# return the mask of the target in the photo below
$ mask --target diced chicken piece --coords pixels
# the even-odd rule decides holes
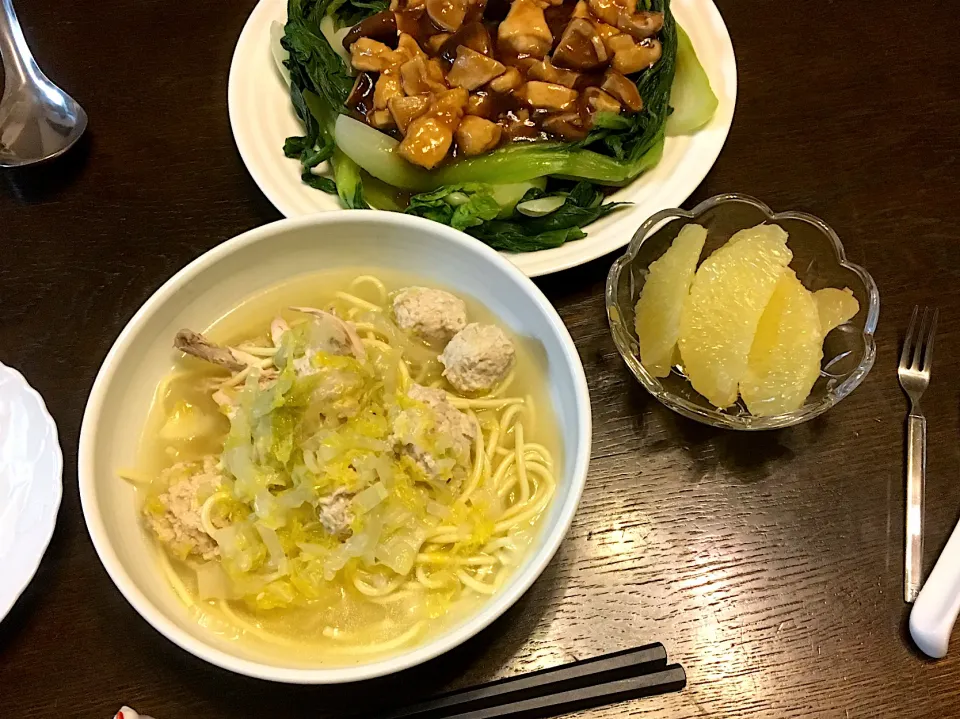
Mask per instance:
[[[163,509],[163,513],[145,512],[144,519],[146,524],[162,543],[181,556],[193,555],[208,561],[219,556],[219,549],[215,541],[204,529],[201,513],[203,503],[219,489],[223,480],[213,456],[206,456],[201,467],[194,463],[179,463],[163,471],[160,478],[169,480],[168,489],[157,497]]]
[[[552,47],[553,37],[545,18],[543,8],[533,0],[514,0],[507,16],[498,28],[498,40],[500,45],[517,54],[529,55],[538,58],[544,58]]]
[[[445,30],[453,32],[460,28],[466,15],[467,9],[467,0],[426,0],[425,4],[428,16],[439,27]]]
[[[464,466],[469,463],[472,445],[476,436],[477,428],[470,418],[451,404],[444,390],[426,387],[413,383],[407,393],[409,398],[425,406],[432,416],[425,418],[422,410],[406,409],[400,412],[394,423],[393,442],[402,453],[412,458],[430,480],[445,480],[451,477],[456,466]],[[420,444],[424,435],[432,440],[431,445],[439,450],[436,456]]]
[[[606,46],[610,38],[614,37],[622,33],[615,27],[602,22],[595,22],[594,25],[597,35],[599,36]]]
[[[595,69],[604,65],[609,57],[605,46],[593,23],[588,20],[576,18],[570,21],[564,31],[552,57],[552,63],[558,67],[581,71]]]
[[[430,102],[430,95],[415,95],[413,96],[401,96],[391,98],[388,103],[388,107],[396,125],[401,133],[405,135],[409,126],[412,121],[426,113],[429,108]]]
[[[410,123],[403,141],[399,145],[399,153],[407,161],[430,170],[438,165],[446,156],[453,143],[453,130],[444,122],[432,115],[426,115],[417,118]]]
[[[396,64],[398,57],[388,46],[381,42],[365,37],[360,37],[351,47],[351,64],[356,70],[376,72],[381,72]]]
[[[339,540],[344,541],[352,535],[351,525],[354,518],[353,514],[349,509],[353,494],[342,488],[338,488],[331,494],[318,500],[317,515],[324,529]]]
[[[558,84],[539,81],[530,81],[517,93],[521,99],[534,108],[550,110],[565,110],[571,107],[579,95],[576,91]]]
[[[514,365],[516,352],[512,343],[501,328],[495,325],[483,325],[476,323],[471,323],[453,337],[438,359],[445,367],[443,375],[457,391],[467,393],[487,392],[493,389],[503,381]]]
[[[503,74],[490,81],[487,86],[490,91],[501,93],[505,93],[513,91],[522,84],[523,78],[519,71],[513,67],[508,67]]]
[[[396,123],[392,115],[388,109],[380,109],[368,113],[367,118],[367,123],[378,129],[385,130],[396,128]]]
[[[453,406],[448,400],[445,392],[441,389],[424,387],[415,383],[410,386],[408,394],[412,399],[424,403],[436,413],[436,430],[441,433],[450,436],[461,449],[469,449],[469,445],[464,447],[464,440],[468,443],[473,441],[476,435],[476,427],[467,415]]]
[[[629,15],[623,14],[619,16],[616,27],[622,31],[641,41],[654,36],[663,28],[663,14],[658,12],[643,11]]]
[[[620,51],[632,49],[636,44],[632,37],[624,33],[622,33],[611,37],[604,42],[611,56]]]
[[[618,100],[631,111],[636,112],[642,109],[643,102],[635,83],[634,83],[623,75],[613,70],[607,70],[603,78],[600,88]]]
[[[475,90],[505,72],[506,68],[503,64],[489,57],[464,46],[460,46],[457,50],[457,56],[447,76],[447,82],[452,86],[464,88],[470,91]]]
[[[457,146],[462,153],[467,156],[478,155],[495,149],[498,145],[502,136],[502,130],[500,126],[489,120],[475,115],[467,115],[461,122],[456,131]]]
[[[420,47],[414,37],[406,33],[400,33],[396,53],[403,56],[403,61],[405,62],[416,57],[424,57],[426,60],[426,55]]]
[[[439,289],[413,286],[402,289],[393,297],[392,305],[395,321],[400,328],[410,332],[426,342],[436,345],[444,344],[466,325],[467,310],[464,301],[448,292]]]
[[[173,347],[185,353],[224,368],[232,372],[238,372],[246,367],[247,363],[241,360],[236,351],[224,346],[212,342],[202,334],[194,332],[188,329],[182,329],[176,334]]]
[[[430,53],[434,55],[438,54],[441,48],[448,39],[452,36],[451,33],[440,33],[430,37],[426,41],[426,45]]]
[[[331,312],[309,307],[296,306],[289,309],[313,316],[316,330],[311,337],[311,345],[317,350],[337,355],[344,355],[353,354],[356,359],[362,361],[366,360],[366,351],[360,338],[353,324],[343,320]]]
[[[582,139],[587,136],[588,132],[582,125],[580,114],[576,112],[568,112],[550,115],[543,121],[543,127],[546,132],[568,141],[574,141]]]
[[[432,60],[425,60],[423,56],[418,56],[400,65],[400,74],[403,91],[407,95],[417,95],[443,91],[447,89],[444,79],[442,68]]]
[[[561,85],[573,89],[581,74],[567,69],[557,67],[552,64],[549,58],[531,64],[527,71],[528,78],[532,80],[538,80]]]
[[[636,0],[588,0],[589,7],[593,14],[605,23],[616,26],[620,16],[629,16],[635,13],[636,9]]]
[[[606,112],[619,113],[621,109],[620,102],[616,99],[601,89],[596,87],[591,87],[585,90],[581,99],[588,109],[593,112]]]
[[[429,114],[445,124],[452,131],[457,127],[466,110],[469,94],[464,88],[452,88],[437,95],[430,107]]]
[[[660,59],[662,52],[661,44],[658,39],[649,38],[641,43],[615,53],[612,63],[612,68],[624,75],[635,73],[650,67]]]
[[[284,334],[290,330],[289,325],[282,317],[278,316],[273,319],[270,326],[270,335],[272,343],[275,347],[279,347],[282,341]]]
[[[375,86],[374,97],[374,106],[376,110],[383,110],[387,109],[390,98],[403,97],[403,91],[400,79],[398,75],[392,72],[384,72],[379,75]]]
[[[572,18],[590,19],[592,17],[586,0],[578,0],[572,13]]]
[[[476,93],[471,93],[468,99],[466,111],[466,115],[482,117],[489,119],[492,114],[495,107],[493,96],[489,93],[481,91]]]

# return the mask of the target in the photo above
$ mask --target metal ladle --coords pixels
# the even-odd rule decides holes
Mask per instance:
[[[12,4],[12,0],[0,0],[0,55],[5,73],[4,93],[0,101],[0,168],[20,167],[55,158],[61,155],[81,137],[87,126],[87,115],[76,101],[48,79],[39,68],[26,42]]]

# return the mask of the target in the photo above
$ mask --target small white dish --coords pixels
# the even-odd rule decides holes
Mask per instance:
[[[0,578],[0,622],[5,617],[35,574],[52,536],[62,495],[62,457],[56,425],[46,408],[42,398],[17,371],[0,364]]]
[[[508,256],[528,276],[540,276],[582,264],[627,245],[640,222],[664,207],[677,207],[697,188],[719,156],[732,123],[737,89],[736,61],[730,37],[719,11],[711,0],[675,0],[671,5],[675,17],[690,37],[720,103],[714,116],[706,126],[691,136],[668,137],[660,164],[611,196],[610,200],[634,203],[586,227],[587,237],[553,249]],[[285,138],[304,133],[290,101],[289,90],[278,73],[270,48],[270,27],[272,22],[286,23],[286,0],[260,0],[248,19],[238,41],[231,64],[228,86],[228,108],[232,130],[242,159],[259,188],[282,214],[288,218],[341,208],[337,197],[308,187],[301,182],[299,160],[284,157],[282,150]]]
[[[391,673],[419,664],[455,647],[490,624],[520,598],[546,567],[570,526],[586,480],[591,444],[591,411],[587,385],[579,355],[559,315],[541,291],[513,265],[483,243],[444,225],[413,216],[366,210],[343,210],[275,222],[252,230],[219,245],[181,270],[149,299],[126,326],[105,359],[89,397],[80,434],[78,475],[83,512],[94,546],[110,577],[133,607],[163,635],[197,657],[239,674],[288,683],[319,684],[355,681]],[[525,558],[495,595],[446,629],[394,656],[349,666],[305,666],[294,654],[280,659],[257,650],[255,645],[230,640],[200,626],[174,592],[157,562],[155,545],[140,525],[136,490],[117,476],[117,468],[135,465],[138,442],[158,383],[170,370],[176,357],[171,340],[181,327],[206,328],[248,298],[295,277],[340,267],[385,268],[418,275],[424,283],[452,287],[485,305],[503,325],[539,344],[563,450],[557,469],[557,489]]]

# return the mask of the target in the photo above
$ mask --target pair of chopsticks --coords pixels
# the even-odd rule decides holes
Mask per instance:
[[[680,690],[686,686],[686,674],[679,664],[668,665],[666,651],[662,644],[656,643],[496,681],[451,693],[381,715],[376,719],[480,719],[548,717],[633,699]]]

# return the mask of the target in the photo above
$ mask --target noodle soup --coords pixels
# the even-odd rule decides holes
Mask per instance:
[[[156,540],[158,560],[173,589],[206,629],[289,659],[292,651],[306,664],[352,664],[402,651],[437,633],[498,591],[525,554],[556,488],[554,470],[562,462],[538,346],[503,329],[483,306],[443,289],[419,287],[415,277],[358,269],[303,276],[248,300],[201,335],[184,330],[175,341],[187,354],[160,383],[142,438],[138,468],[119,472],[140,488],[144,526]]]

